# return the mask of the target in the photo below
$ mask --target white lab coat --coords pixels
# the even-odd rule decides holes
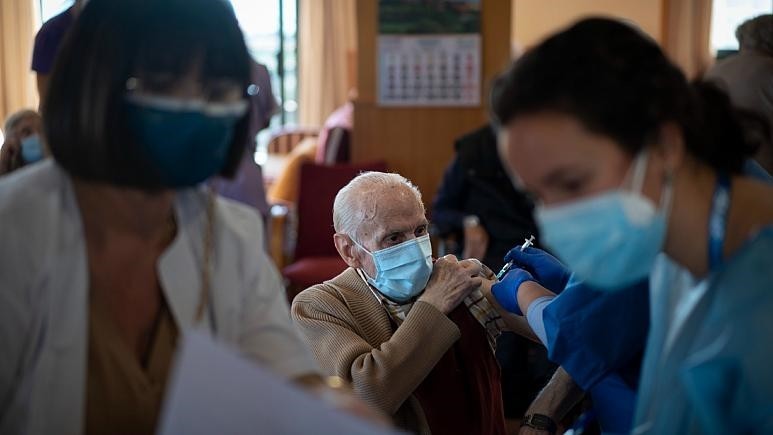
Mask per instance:
[[[83,430],[88,334],[88,267],[81,220],[70,178],[51,160],[19,171],[0,180],[0,434],[80,434]],[[283,289],[277,272],[262,249],[262,226],[259,217],[247,208],[219,198],[215,207],[215,247],[212,265],[212,309],[203,326],[211,331],[213,316],[216,338],[231,345],[284,378],[318,371],[291,323]],[[200,271],[206,220],[206,194],[199,189],[179,191],[174,204],[179,233],[158,262],[158,271],[164,294],[173,316],[181,332],[194,326],[195,311],[200,297]]]

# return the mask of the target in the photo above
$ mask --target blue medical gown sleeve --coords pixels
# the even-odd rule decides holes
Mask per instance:
[[[598,291],[572,278],[562,293],[547,306],[542,313],[547,341],[548,356],[554,362],[561,365],[572,377],[579,386],[587,391],[609,373],[619,371],[634,364],[638,368],[646,341],[649,324],[648,280],[643,281],[622,290],[614,292]]]
[[[593,409],[604,434],[619,434],[630,433],[634,416],[636,397],[636,390],[630,387],[625,379],[615,372],[598,381],[589,391],[593,402]]]

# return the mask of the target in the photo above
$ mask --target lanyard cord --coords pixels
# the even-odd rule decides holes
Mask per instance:
[[[723,261],[723,254],[727,223],[730,204],[731,182],[730,177],[724,173],[720,173],[717,177],[717,181],[715,191],[713,197],[709,221],[708,257],[710,270],[714,271],[722,265]]]

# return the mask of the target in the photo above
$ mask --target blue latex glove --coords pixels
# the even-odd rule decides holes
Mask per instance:
[[[540,249],[529,247],[522,251],[518,246],[509,251],[505,257],[505,262],[513,261],[515,266],[525,269],[532,274],[536,281],[544,287],[557,294],[562,292],[569,280],[571,273],[560,261],[548,253]]]
[[[518,305],[517,298],[518,291],[521,284],[528,281],[536,281],[532,275],[526,270],[518,268],[512,268],[501,280],[492,286],[492,293],[501,306],[508,311],[517,315],[523,315]]]

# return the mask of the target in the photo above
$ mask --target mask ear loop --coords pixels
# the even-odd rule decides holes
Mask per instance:
[[[644,180],[646,175],[646,170],[648,165],[649,155],[649,150],[645,147],[635,159],[632,170],[633,169],[631,180],[631,191],[637,193],[641,194],[643,189]]]
[[[633,164],[633,170],[631,178],[631,191],[642,194],[644,181],[649,160],[649,151],[646,147],[640,153]],[[663,181],[664,185],[660,195],[659,208],[665,215],[667,219],[669,215],[672,203],[673,189],[673,175],[672,170],[668,169]]]
[[[374,258],[374,265],[375,263],[375,259],[372,252],[371,252],[366,248],[359,243],[357,241],[355,238],[348,234],[347,233],[347,237],[358,247],[367,253],[373,258]],[[366,277],[372,280],[375,280],[375,278],[371,278],[363,269],[359,268],[357,270],[363,274]],[[376,274],[378,275],[378,268]]]
[[[670,216],[671,209],[673,202],[673,182],[674,176],[672,170],[668,169],[664,177],[664,185],[661,194],[660,202],[659,206],[660,210],[664,213],[666,222]]]

